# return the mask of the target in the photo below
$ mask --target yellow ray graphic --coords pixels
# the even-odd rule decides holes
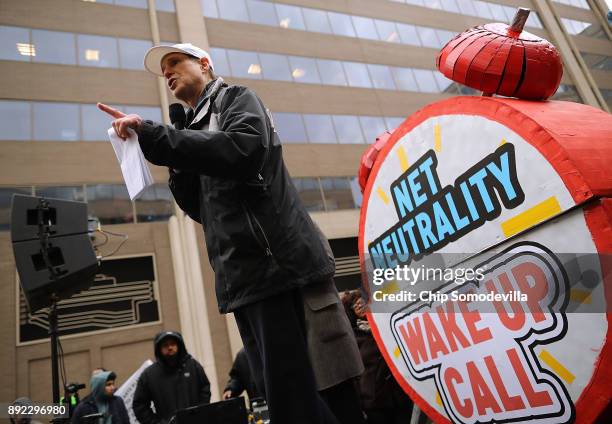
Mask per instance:
[[[546,350],[542,350],[539,355],[539,358],[546,364],[561,378],[569,384],[570,384],[574,381],[575,377],[572,373],[547,351]]]
[[[401,353],[399,345],[398,347],[397,345],[393,352],[394,357],[397,358],[399,357]]]
[[[500,146],[505,145],[503,144],[507,143],[506,139],[502,139],[499,145]]]
[[[435,124],[434,127],[434,150],[439,153],[442,149],[441,134],[441,127],[439,124]]]
[[[555,196],[552,196],[542,202],[504,222],[501,223],[501,228],[505,236],[508,237],[519,233],[561,212],[561,208],[559,203]]]
[[[592,300],[591,294],[589,291],[577,289],[571,289],[570,294],[570,300],[577,303],[591,304]]]
[[[387,195],[384,190],[380,187],[378,187],[376,191],[379,197],[386,205],[389,204],[389,199]]]
[[[437,390],[436,395],[436,400],[435,398],[436,403],[440,406],[442,406],[442,401],[440,395],[440,394]]]
[[[397,281],[393,280],[391,281],[390,281],[381,288],[381,292],[384,294],[388,294],[397,293],[400,289],[398,284]]]
[[[406,153],[403,147],[401,145],[397,150],[397,152],[396,152],[400,162],[400,166],[403,173],[405,171],[408,169],[409,165]]]

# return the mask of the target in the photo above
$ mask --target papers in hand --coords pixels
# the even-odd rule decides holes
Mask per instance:
[[[137,134],[131,129],[128,130],[130,135],[128,139],[124,141],[116,134],[115,130],[111,127],[108,131],[109,138],[118,159],[131,201],[138,198],[144,191],[148,187],[154,183],[151,173],[139,145]]]

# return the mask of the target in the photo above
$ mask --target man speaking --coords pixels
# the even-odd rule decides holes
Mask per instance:
[[[281,144],[268,111],[254,92],[244,86],[229,86],[215,75],[212,61],[207,52],[190,44],[178,44],[171,46],[154,46],[145,55],[145,69],[165,78],[174,96],[189,106],[183,130],[146,120],[135,114],[126,115],[106,105],[98,104],[99,109],[115,118],[112,124],[119,137],[126,139],[130,128],[137,133],[140,146],[147,160],[170,169],[169,185],[178,204],[191,218],[203,225],[210,262],[215,273],[218,306],[221,313],[233,312],[259,389],[268,400],[272,424],[336,423],[335,419],[318,394],[307,351],[301,287],[322,282],[334,274],[334,263],[328,256],[311,219],[301,202],[284,164]]]

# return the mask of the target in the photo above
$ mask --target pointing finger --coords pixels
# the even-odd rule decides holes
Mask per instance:
[[[116,109],[102,103],[97,103],[97,105],[98,109],[108,114],[117,119],[126,116],[124,113]]]

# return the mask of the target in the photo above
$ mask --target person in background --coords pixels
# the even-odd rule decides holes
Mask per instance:
[[[20,414],[14,414],[11,416],[9,418],[11,424],[43,424],[38,421],[32,419],[32,414],[27,414],[24,413]],[[20,397],[15,400],[12,404],[12,406],[26,408],[30,407],[34,404],[31,399],[27,397]]]
[[[237,353],[231,369],[229,373],[229,379],[224,390],[222,398],[226,400],[231,398],[240,396],[245,391],[246,391],[250,401],[256,398],[261,397],[252,376],[246,353],[242,347]]]
[[[169,422],[176,414],[178,410],[209,403],[211,397],[210,384],[201,364],[187,353],[181,333],[174,331],[165,331],[158,334],[154,340],[154,350],[156,358],[156,362],[144,370],[139,378],[133,399],[132,408],[140,424],[160,424]],[[155,406],[155,412],[151,408],[151,402]]]
[[[122,398],[114,395],[116,388],[115,386],[116,374],[110,371],[102,371],[93,375],[90,382],[91,393],[87,396],[79,403],[74,412],[71,421],[74,424],[86,424],[90,423],[101,424],[128,424],[130,423],[127,411]],[[94,414],[101,414],[103,417],[89,419],[86,417]]]
[[[342,299],[346,312],[353,327],[365,369],[360,381],[360,391],[362,406],[367,416],[369,424],[402,424],[409,423],[412,415],[413,403],[396,381],[380,352],[371,331],[370,324],[366,317],[366,310],[367,306],[359,290],[343,293]]]

